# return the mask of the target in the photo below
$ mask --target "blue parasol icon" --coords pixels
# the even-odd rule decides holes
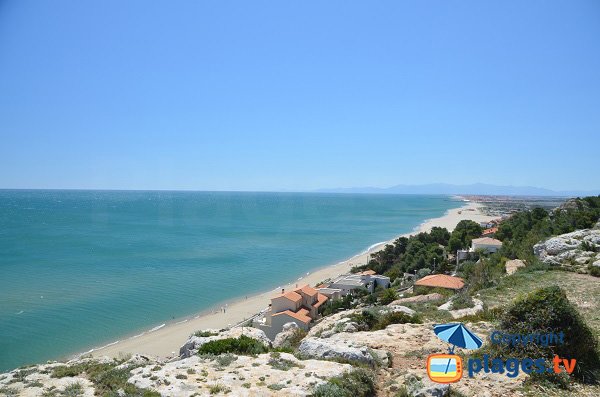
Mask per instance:
[[[483,343],[481,339],[470,331],[462,323],[449,323],[447,324],[434,325],[434,333],[441,339],[453,345],[449,350],[449,354],[453,354],[455,346],[468,349],[478,349]]]
[[[478,349],[483,343],[481,339],[470,331],[462,323],[449,323],[447,324],[434,325],[434,333],[441,339],[451,344],[453,346],[448,348],[449,354],[453,354],[455,346],[468,349]],[[446,367],[445,373],[447,373],[451,362],[450,358]]]

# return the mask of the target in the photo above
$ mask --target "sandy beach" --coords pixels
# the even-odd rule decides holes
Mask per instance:
[[[225,312],[201,314],[169,324],[157,329],[126,339],[111,344],[93,351],[92,356],[116,356],[120,354],[135,353],[161,357],[165,358],[177,355],[180,346],[184,344],[188,337],[196,331],[209,328],[223,328],[240,323],[249,318],[268,306],[271,297],[281,288],[287,289],[306,284],[314,285],[319,282],[348,272],[352,266],[365,264],[370,253],[378,251],[386,244],[395,239],[372,246],[368,251],[360,253],[345,261],[303,275],[301,280],[296,280],[269,291],[228,303]],[[481,204],[466,201],[463,207],[448,211],[444,216],[426,221],[412,232],[403,236],[429,231],[433,226],[444,227],[451,231],[460,220],[468,219],[478,222],[489,220],[494,217],[484,215],[480,210]]]

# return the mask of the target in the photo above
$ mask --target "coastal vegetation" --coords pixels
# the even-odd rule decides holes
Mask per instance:
[[[237,338],[229,338],[210,341],[200,346],[198,351],[198,355],[211,355],[216,356],[227,353],[242,355],[255,355],[265,353],[269,350],[262,342],[244,335]]]
[[[600,195],[582,198],[572,199],[551,212],[541,208],[535,208],[529,211],[518,212],[501,223],[498,229],[497,236],[503,242],[502,255],[512,259],[517,258],[534,262],[538,259],[533,255],[533,246],[540,241],[552,236],[572,232],[579,229],[585,229],[593,227],[600,217]]]
[[[553,340],[546,346],[538,343],[516,344],[518,345],[488,343],[485,347],[474,354],[479,357],[486,353],[491,357],[505,358],[544,358],[549,364],[555,355],[577,359],[577,364],[571,377],[580,382],[596,384],[600,378],[600,352],[598,348],[598,341],[591,327],[587,324],[577,308],[568,299],[564,290],[557,285],[553,285],[537,289],[530,293],[517,298],[500,312],[496,311],[493,320],[497,331],[509,335],[533,335],[564,334],[563,341]],[[558,374],[553,373],[533,374],[528,382],[553,383],[562,388],[569,388],[569,377],[566,373]]]
[[[352,322],[358,324],[359,328],[365,330],[376,330],[385,329],[388,325],[393,324],[416,323],[421,323],[422,321],[418,315],[412,315],[402,312],[383,312],[379,310],[371,309],[365,309],[360,312],[349,316]]]
[[[361,368],[357,368],[340,376],[331,378],[325,383],[316,387],[312,395],[315,397],[370,397],[375,395],[375,387],[374,376],[371,371]]]
[[[100,362],[89,360],[74,364],[54,367],[50,376],[57,378],[83,376],[94,384],[96,395],[104,397],[116,397],[122,394],[129,396],[150,397],[159,397],[160,393],[147,389],[139,388],[127,381],[131,376],[130,371],[142,365],[127,365],[124,360],[117,360],[109,362]],[[74,393],[82,387],[74,388],[72,384],[65,387],[64,391],[52,390],[47,390],[45,395],[50,396],[80,395]]]

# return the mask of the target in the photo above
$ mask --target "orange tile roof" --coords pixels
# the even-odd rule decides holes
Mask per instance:
[[[462,289],[464,286],[464,281],[462,278],[444,275],[437,274],[435,275],[429,275],[422,278],[415,282],[415,285],[419,286],[436,287],[451,289]]]
[[[317,291],[313,288],[308,285],[306,285],[298,289],[295,290],[297,291],[301,291],[310,296],[315,296],[317,293]]]
[[[359,274],[363,275],[373,275],[378,274],[374,271],[369,269],[369,270],[364,271]]]
[[[304,309],[302,309],[298,312],[293,312],[289,310],[273,314],[272,316],[285,315],[291,317],[308,324],[312,319],[304,313],[308,313],[308,310]]]
[[[328,297],[320,293],[318,293],[317,298],[317,302],[312,305],[316,308],[320,307],[320,306],[328,300]]]
[[[484,236],[489,234],[493,234],[497,232],[498,231],[498,227],[491,227],[493,228],[489,228],[483,231],[482,234]]]
[[[284,297],[294,302],[297,302],[302,300],[302,296],[296,292],[294,291],[288,291],[290,292],[285,292],[273,298],[274,299],[282,297]]]

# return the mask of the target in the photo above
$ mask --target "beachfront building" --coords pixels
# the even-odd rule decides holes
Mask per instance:
[[[279,294],[271,299],[271,304],[263,316],[254,320],[253,325],[257,328],[263,330],[268,337],[273,340],[278,333],[283,329],[283,325],[291,322],[297,324],[300,329],[308,330],[312,321],[316,320],[319,315],[318,310],[329,298],[310,286],[306,285],[288,292],[284,290]]]
[[[474,252],[478,250],[482,250],[486,253],[494,253],[498,251],[502,246],[502,242],[496,239],[488,237],[484,237],[480,238],[474,239],[473,238],[471,246],[471,251]]]
[[[325,295],[330,301],[334,300],[339,299],[342,297],[342,290],[340,289],[335,288],[331,288],[324,286],[323,287],[317,288],[318,293]]]
[[[433,275],[429,275],[422,278],[415,282],[414,287],[432,288],[442,288],[457,291],[461,290],[465,284],[462,278],[440,274],[435,274]]]
[[[371,293],[378,287],[389,288],[391,283],[389,277],[378,275],[373,270],[368,270],[360,273],[345,275],[338,277],[327,287],[331,289],[337,289],[341,291],[341,296],[344,296],[358,289],[365,289]]]

